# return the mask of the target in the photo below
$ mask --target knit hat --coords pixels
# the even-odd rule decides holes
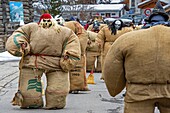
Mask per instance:
[[[161,4],[159,0],[158,1],[155,6],[150,16],[149,16],[147,21],[150,23],[153,17],[157,15],[163,16],[162,17],[166,20],[164,21],[168,21],[169,17],[167,13],[165,13],[165,11]]]

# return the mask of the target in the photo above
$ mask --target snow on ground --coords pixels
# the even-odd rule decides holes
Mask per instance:
[[[22,58],[20,57],[16,57],[12,55],[7,51],[3,52],[1,52],[0,55],[0,62],[7,61],[18,61]]]

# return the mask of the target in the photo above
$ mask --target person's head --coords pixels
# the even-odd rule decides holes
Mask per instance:
[[[99,32],[100,23],[96,20],[93,22],[93,26],[92,31],[97,32]]]
[[[48,27],[52,26],[52,16],[50,14],[46,13],[45,13],[42,15],[41,16],[38,24],[42,26],[44,28],[50,28]]]
[[[121,20],[115,20],[110,24],[109,25],[109,29],[111,30],[111,34],[117,35],[115,34],[117,34],[117,30],[121,30],[123,26],[123,21]]]
[[[121,30],[123,26],[123,21],[121,20],[115,20],[113,24],[114,24],[114,25],[117,30]]]
[[[148,18],[147,22],[148,20],[148,24],[149,23],[164,22],[167,22],[169,19],[169,17],[167,13],[166,14],[160,2],[159,0],[156,4],[156,5],[152,12]]]
[[[65,21],[63,17],[61,15],[57,15],[54,17],[58,24],[63,25]]]

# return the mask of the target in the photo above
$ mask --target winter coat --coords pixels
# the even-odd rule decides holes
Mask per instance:
[[[121,92],[126,85],[126,90],[125,102],[132,102],[158,98],[170,98],[170,42],[170,28],[162,25],[158,25],[153,27],[146,29],[139,30],[127,33],[119,37],[113,44],[107,54],[105,61],[104,68],[105,82],[110,95],[115,96]]]

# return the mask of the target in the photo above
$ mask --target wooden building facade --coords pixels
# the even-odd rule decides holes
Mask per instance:
[[[138,9],[139,7],[142,11],[143,9],[143,14],[146,10],[150,10],[151,11],[155,6],[158,1],[159,0],[143,0],[142,2],[138,4]],[[166,0],[160,0],[161,5],[162,5],[165,10],[166,13],[170,14],[170,2],[169,2]]]
[[[32,5],[34,2],[38,2],[38,0],[0,0],[0,52],[6,51],[5,50],[5,44],[6,40],[12,33],[12,32],[20,26],[20,22],[11,22],[10,15],[10,8],[9,3],[12,1],[17,2],[15,1],[20,2],[23,4],[24,23],[28,23],[33,21],[34,15],[34,10]]]

